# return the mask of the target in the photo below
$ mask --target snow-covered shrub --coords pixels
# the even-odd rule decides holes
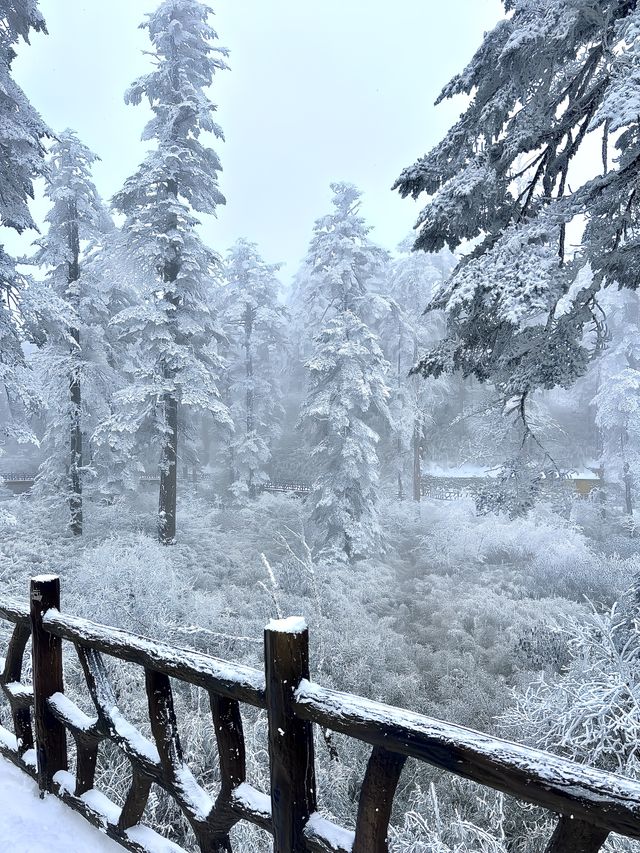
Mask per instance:
[[[164,547],[149,536],[126,534],[116,536],[87,549],[82,553],[65,581],[65,609],[104,624],[125,628],[143,634],[159,637],[168,635],[168,622],[192,620],[193,596],[189,596],[190,586],[188,578],[179,577]]]
[[[520,595],[530,595],[534,597],[561,596],[581,601],[585,595],[597,601],[612,602],[630,583],[634,570],[634,563],[602,557],[579,528],[556,514],[549,505],[539,504],[527,517],[512,519],[505,515],[479,515],[471,498],[452,502],[425,501],[419,512],[412,503],[390,503],[385,506],[385,517],[394,551],[402,556],[404,573],[409,559],[418,575],[435,573],[451,575],[463,572],[471,576],[484,575],[492,566],[505,569],[505,582],[520,587]],[[492,577],[492,587],[494,591],[497,578]]]
[[[554,679],[543,678],[515,697],[515,705],[501,717],[501,726],[519,738],[523,738],[539,747],[560,753],[574,760],[637,776],[639,763],[640,725],[640,638],[637,605],[634,595],[604,613],[593,611],[580,621],[570,621],[565,628],[571,661],[565,673]]]
[[[491,831],[469,822],[458,813],[452,815],[448,808],[443,815],[435,786],[431,784],[426,795],[418,785],[414,790],[411,800],[411,806],[404,815],[400,826],[391,826],[391,850],[395,853],[461,853],[465,851],[476,853],[507,853],[503,824],[503,815],[500,799],[494,804],[494,808],[489,808],[487,825],[491,826]]]

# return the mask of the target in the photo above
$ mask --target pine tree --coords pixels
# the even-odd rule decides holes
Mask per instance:
[[[38,298],[46,342],[38,359],[44,377],[43,394],[48,421],[47,442],[52,452],[48,461],[46,474],[50,480],[63,468],[63,483],[55,483],[68,497],[71,511],[70,528],[74,535],[82,534],[83,520],[82,503],[83,437],[84,417],[88,411],[94,419],[97,413],[96,396],[97,387],[108,368],[105,362],[103,329],[108,319],[101,283],[84,263],[98,250],[102,237],[114,227],[91,179],[92,164],[99,158],[81,143],[74,131],[65,130],[51,148],[45,195],[52,203],[46,218],[49,230],[37,243],[39,247],[33,261],[47,270],[46,281],[34,288]],[[86,379],[90,389],[87,400],[82,398]],[[44,311],[44,305],[54,305],[54,311]],[[61,452],[61,444],[69,449]]]
[[[438,101],[465,93],[471,100],[460,119],[431,152],[403,172],[395,185],[403,196],[431,196],[420,217],[416,248],[433,251],[471,241],[471,249],[430,305],[447,311],[448,334],[420,360],[420,370],[426,377],[456,370],[497,385],[509,410],[521,418],[524,442],[532,440],[527,422],[527,401],[535,390],[569,386],[586,371],[591,357],[599,351],[604,327],[598,304],[599,290],[610,285],[637,288],[639,270],[637,167],[640,145],[637,79],[640,62],[640,13],[634,0],[575,0],[550,0],[541,6],[528,0],[504,0],[507,17],[490,32],[466,69],[445,87]],[[591,156],[592,176],[586,174],[577,157],[588,145],[602,151],[601,162]]]
[[[35,228],[35,224],[29,211],[27,201],[33,197],[33,180],[44,172],[44,151],[41,140],[50,132],[11,75],[11,65],[16,56],[15,46],[21,38],[28,44],[31,30],[46,32],[45,23],[38,9],[37,0],[26,0],[22,2],[3,0],[0,4],[0,115],[0,173],[2,177],[2,193],[0,197],[0,224],[14,229],[20,233],[26,229]]]
[[[306,365],[310,376],[308,392],[301,414],[301,421],[314,442],[313,456],[318,462],[320,473],[314,485],[314,508],[312,517],[323,531],[322,551],[330,557],[352,559],[367,556],[373,548],[382,544],[382,536],[377,517],[379,462],[377,450],[380,435],[371,424],[389,422],[387,376],[388,368],[376,335],[351,311],[347,309],[334,317],[316,339],[314,354]]]
[[[361,193],[355,186],[347,183],[331,183],[333,212],[317,220],[304,264],[296,278],[296,311],[302,316],[307,331],[320,331],[328,320],[340,312],[350,311],[370,323],[375,316],[375,297],[370,286],[382,276],[389,260],[388,253],[368,239],[371,229],[359,213]]]
[[[353,559],[365,555],[382,540],[376,511],[379,471],[379,461],[376,449],[380,429],[389,422],[387,375],[389,367],[383,356],[378,337],[365,321],[374,322],[377,299],[373,291],[374,280],[384,273],[388,255],[369,240],[369,228],[359,214],[359,191],[350,184],[332,184],[334,212],[316,222],[306,262],[306,304],[320,326],[313,345],[313,353],[307,363],[309,385],[299,421],[314,443],[312,456],[320,473],[314,485],[314,518],[323,532],[323,549],[333,557]]]
[[[113,201],[116,209],[128,216],[124,228],[130,255],[147,275],[147,283],[137,302],[118,316],[123,341],[130,341],[129,362],[132,384],[118,395],[121,408],[110,423],[116,435],[129,444],[151,424],[152,434],[145,437],[160,443],[159,539],[166,544],[175,542],[178,441],[181,408],[209,411],[217,420],[231,422],[224,406],[220,404],[216,378],[221,368],[216,350],[216,331],[208,291],[219,263],[216,255],[204,247],[196,231],[197,220],[192,211],[213,214],[224,199],[218,188],[218,173],[221,168],[217,154],[202,141],[204,132],[222,138],[222,131],[212,118],[215,108],[206,93],[216,72],[225,68],[226,49],[211,45],[217,34],[209,24],[210,9],[198,0],[164,0],[145,22],[153,48],[154,70],[134,83],[125,96],[129,103],[138,104],[146,97],[153,114],[142,137],[157,144]]]
[[[11,66],[16,55],[15,47],[20,39],[28,43],[31,31],[47,32],[36,0],[21,2],[2,0],[0,4],[0,179],[2,188],[0,194],[0,225],[22,232],[36,227],[28,208],[28,200],[33,197],[33,180],[44,173],[44,150],[42,141],[50,132],[11,75]],[[9,409],[9,417],[3,425],[3,433],[19,441],[28,441],[33,437],[22,416],[35,408],[36,402],[21,345],[23,319],[20,315],[26,279],[16,271],[14,262],[0,243],[0,383],[4,386]]]
[[[236,495],[255,496],[260,485],[268,479],[264,469],[271,456],[272,444],[279,434],[283,416],[279,370],[286,343],[286,309],[278,300],[280,285],[276,275],[280,265],[267,264],[260,256],[254,243],[241,239],[228,252],[225,268],[225,331],[230,344],[228,359],[231,372],[231,408],[235,425],[235,437],[230,447],[234,471],[232,489]]]

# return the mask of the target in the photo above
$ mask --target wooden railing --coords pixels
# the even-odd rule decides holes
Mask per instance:
[[[450,477],[439,475],[428,475],[421,478],[421,495],[432,499],[449,501],[468,496],[475,497],[484,489],[497,486],[497,480],[488,476],[468,477]],[[559,492],[563,492],[585,498],[606,486],[603,479],[595,479],[562,477],[560,478],[549,478],[541,482],[542,493],[549,496]]]
[[[275,853],[385,853],[394,794],[407,756],[542,807],[561,816],[546,848],[547,853],[597,853],[611,831],[640,839],[640,784],[624,777],[582,766],[556,756],[433,719],[323,687],[309,680],[308,631],[302,619],[277,620],[266,626],[264,638],[264,672],[158,642],[61,613],[59,579],[53,575],[32,578],[30,609],[12,600],[0,599],[0,616],[14,625],[0,682],[12,712],[14,734],[0,727],[0,753],[37,779],[42,792],[52,792],[127,849],[138,852],[182,850],[140,823],[153,783],[171,795],[190,824],[202,852],[232,851],[228,833],[239,820],[248,821],[272,833]],[[354,833],[320,816],[316,795],[313,724],[363,741],[373,747],[360,793]],[[183,757],[173,699],[171,678],[207,690],[219,757],[221,784],[215,798],[199,784]],[[148,739],[122,716],[108,678],[103,655],[139,665],[144,668],[149,719],[153,740]],[[270,791],[260,792],[247,779],[241,703],[267,710]],[[115,744],[131,762],[131,784],[121,809],[94,789],[98,751],[104,740]],[[96,714],[90,718],[63,693],[62,641],[74,644]],[[22,681],[25,649],[32,637],[32,687]],[[75,773],[68,772],[67,734],[76,744]]]
[[[293,481],[287,480],[280,480],[276,481],[270,480],[261,486],[261,490],[275,493],[280,492],[293,493],[299,495],[307,495],[311,493],[313,489],[312,485],[308,482]]]
[[[37,474],[30,472],[9,472],[7,473],[0,473],[0,481],[7,483],[28,483],[33,484]]]

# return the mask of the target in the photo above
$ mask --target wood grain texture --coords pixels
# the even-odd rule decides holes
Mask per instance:
[[[165,643],[149,639],[120,629],[112,628],[64,614],[53,611],[47,614],[45,621],[47,631],[58,637],[122,660],[128,661],[230,698],[261,708],[265,708],[264,685],[264,674],[259,670],[247,666],[231,663],[192,650],[175,648]]]
[[[545,853],[598,853],[605,842],[609,833],[605,830],[564,815],[558,822],[547,847]]]
[[[21,754],[34,747],[34,737],[31,716],[31,711],[33,704],[33,689],[21,682],[26,645],[31,635],[30,622],[18,621],[15,626],[7,651],[5,662],[4,671],[0,677],[0,682],[11,709],[14,733],[18,741],[18,750]],[[14,690],[15,685],[19,687],[19,691]]]
[[[462,727],[358,697],[333,691],[305,681],[296,694],[295,713],[301,718],[402,755],[415,758],[444,770],[552,811],[634,838],[640,838],[640,782],[575,763],[543,751],[523,746]]]
[[[367,768],[360,795],[353,853],[388,853],[388,830],[395,792],[407,757],[396,753],[392,753],[382,747],[374,747]]]
[[[265,632],[265,661],[272,813],[274,841],[274,853],[303,853],[305,848],[304,828],[311,814],[316,811],[316,792],[313,730],[311,724],[297,717],[294,710],[295,692],[301,681],[309,676],[308,632],[306,628],[299,633],[285,632],[267,628]]]
[[[47,632],[43,626],[43,615],[50,609],[60,610],[60,579],[54,575],[32,579],[30,601],[35,734],[39,785],[41,792],[51,792],[53,788],[53,777],[56,772],[67,769],[67,747],[65,727],[52,714],[46,701],[56,693],[63,693],[63,665],[61,640]]]

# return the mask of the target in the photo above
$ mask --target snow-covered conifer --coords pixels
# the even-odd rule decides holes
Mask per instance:
[[[286,309],[278,300],[280,284],[276,276],[279,266],[264,262],[253,243],[240,239],[228,252],[225,267],[224,326],[230,349],[228,357],[230,376],[231,409],[235,425],[235,435],[230,448],[234,472],[232,488],[236,495],[246,494],[253,498],[262,482],[266,481],[265,467],[271,456],[272,442],[279,434],[283,415],[280,377],[283,353],[286,341]]]
[[[403,196],[431,196],[418,221],[416,248],[435,252],[447,244],[452,250],[471,240],[471,249],[430,304],[447,311],[448,335],[422,358],[420,368],[425,377],[455,371],[497,384],[511,411],[521,415],[526,438],[526,402],[534,390],[570,386],[586,369],[603,328],[597,300],[600,289],[610,284],[637,288],[639,266],[637,164],[640,145],[637,78],[640,66],[640,12],[636,3],[607,0],[597,3],[550,0],[541,6],[526,0],[504,0],[507,16],[488,35],[468,66],[445,87],[438,101],[462,94],[470,96],[470,104],[442,141],[429,153],[403,172],[395,185]],[[585,149],[600,152],[586,164],[577,154]]]
[[[375,545],[381,545],[381,533],[377,516],[379,462],[377,452],[379,435],[374,426],[389,421],[387,377],[388,367],[376,336],[353,311],[345,310],[336,315],[316,338],[314,354],[308,362],[309,390],[301,414],[301,421],[314,442],[313,456],[321,472],[314,485],[314,504],[313,517],[324,533],[323,550],[332,557],[353,559],[367,555]]]
[[[0,196],[0,224],[13,228],[19,232],[35,227],[27,202],[29,198],[33,198],[33,180],[44,172],[44,152],[41,140],[50,132],[11,75],[11,65],[16,55],[15,46],[20,39],[28,42],[30,31],[46,31],[44,20],[39,11],[37,0],[26,0],[26,2],[0,2],[0,173],[2,177],[2,192]]]
[[[424,307],[430,299],[435,287],[440,284],[455,265],[454,256],[446,249],[435,255],[411,252],[410,239],[399,245],[399,255],[392,263],[382,289],[388,308],[378,324],[385,354],[392,367],[393,378],[390,382],[390,397],[389,406],[391,414],[390,454],[393,458],[400,500],[404,497],[407,459],[411,458],[412,499],[421,500],[422,458],[428,438],[428,427],[433,421],[434,410],[450,388],[450,380],[441,378],[424,383],[410,373],[417,361],[419,352],[434,344],[443,334],[443,319],[441,311],[424,315]]]
[[[354,558],[363,556],[381,539],[376,514],[379,461],[376,448],[380,429],[389,422],[387,375],[389,366],[383,355],[378,336],[367,323],[374,321],[377,298],[372,287],[386,268],[388,254],[368,240],[369,228],[359,213],[360,192],[350,184],[332,184],[334,212],[316,222],[306,261],[305,304],[317,331],[307,368],[309,377],[307,395],[302,407],[300,422],[315,443],[312,456],[319,474],[314,486],[314,517],[323,532],[325,550],[335,556]]]
[[[85,415],[94,426],[101,407],[101,388],[109,371],[104,345],[104,329],[108,323],[105,296],[101,280],[85,262],[98,251],[102,238],[114,227],[91,178],[91,166],[98,158],[81,142],[73,131],[65,130],[51,148],[45,193],[52,205],[46,217],[48,231],[38,242],[34,262],[47,270],[46,281],[34,285],[31,299],[36,302],[45,342],[37,359],[42,377],[42,394],[47,420],[47,439],[49,458],[43,472],[50,485],[54,482],[69,499],[71,512],[70,529],[76,535],[82,533],[82,471],[86,461],[83,455],[83,434],[88,431]]]
[[[295,316],[304,327],[308,343],[337,312],[350,311],[368,322],[372,321],[375,298],[371,291],[373,283],[382,276],[389,260],[388,253],[369,240],[371,229],[359,213],[361,193],[354,185],[334,182],[331,186],[333,211],[315,222],[313,236],[303,265],[296,276],[292,307]]]
[[[115,208],[127,216],[124,228],[130,258],[134,258],[146,281],[135,302],[114,319],[121,331],[123,345],[128,342],[127,359],[131,383],[116,396],[120,407],[110,422],[110,433],[121,450],[131,450],[140,438],[160,449],[159,539],[165,544],[175,541],[178,440],[181,410],[193,409],[209,412],[219,421],[231,422],[225,407],[220,403],[217,382],[220,366],[216,346],[216,331],[209,292],[219,263],[217,256],[203,245],[195,229],[198,222],[192,211],[213,214],[224,199],[218,188],[219,158],[202,137],[206,132],[222,138],[222,131],[212,118],[216,108],[206,93],[216,71],[224,69],[227,51],[212,44],[217,35],[209,23],[210,9],[198,0],[163,0],[142,26],[149,32],[155,68],[132,85],[125,100],[136,105],[146,98],[153,114],[142,135],[145,140],[155,140],[155,146],[114,199]]]
[[[593,399],[596,409],[595,418],[603,443],[601,460],[608,482],[625,482],[625,465],[630,469],[627,478],[631,487],[633,478],[640,474],[640,305],[637,292],[620,291],[604,301],[610,340],[607,348],[597,367],[597,391]],[[627,510],[631,513],[633,488],[627,495]]]
[[[15,46],[21,38],[28,43],[30,31],[46,31],[44,20],[39,11],[37,0],[25,0],[25,2],[0,2],[0,225],[20,232],[36,227],[28,208],[28,200],[33,197],[33,180],[44,172],[44,150],[42,141],[50,132],[12,77],[11,66],[16,55]],[[16,271],[15,263],[0,243],[0,381],[6,393],[9,418],[4,418],[2,433],[20,441],[28,440],[31,434],[21,416],[33,408],[35,400],[21,346],[20,324],[18,320],[25,278]]]

